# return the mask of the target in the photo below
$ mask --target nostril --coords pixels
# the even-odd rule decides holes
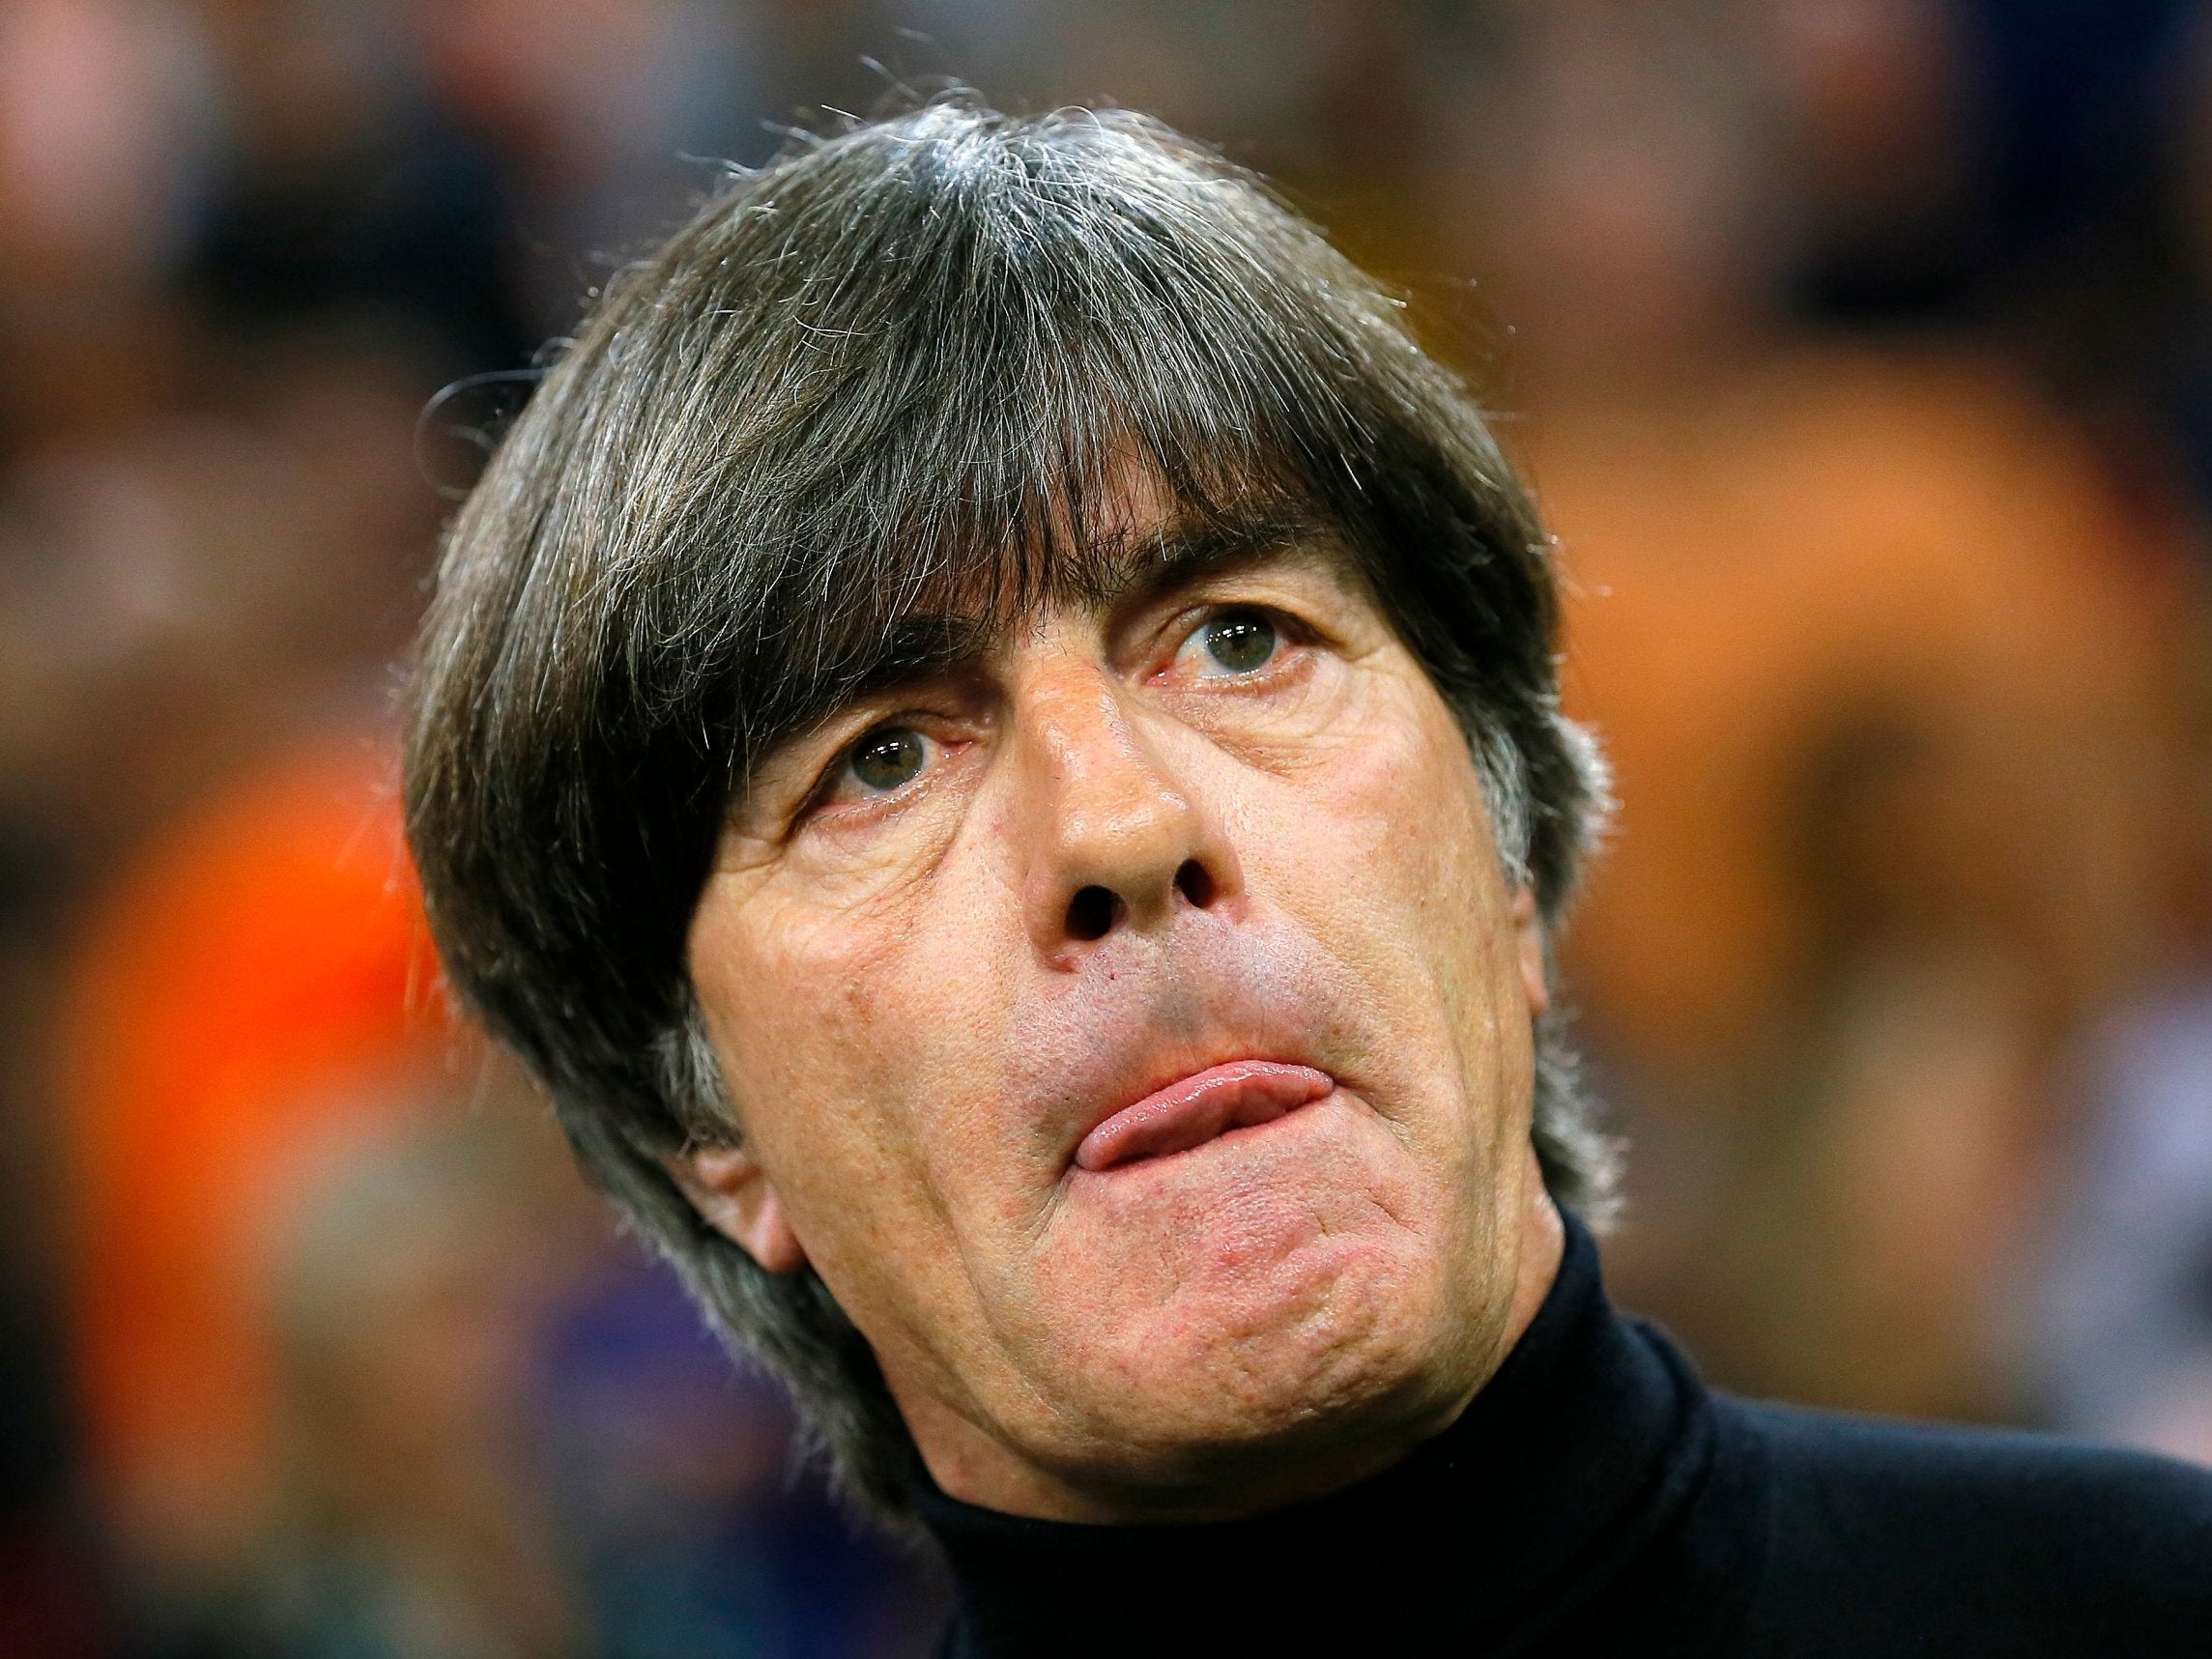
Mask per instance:
[[[1104,886],[1092,885],[1081,888],[1071,901],[1066,919],[1066,930],[1073,938],[1089,941],[1104,937],[1112,928],[1122,909],[1122,901],[1116,894]]]
[[[1183,863],[1175,873],[1174,886],[1194,908],[1205,909],[1212,903],[1216,890],[1214,881],[1209,872],[1197,860],[1193,859]]]

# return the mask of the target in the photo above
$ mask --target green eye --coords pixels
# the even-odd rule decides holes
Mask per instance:
[[[867,734],[851,749],[847,765],[850,776],[863,787],[873,792],[885,793],[898,789],[918,775],[927,758],[927,743],[920,733],[908,728],[887,728]]]
[[[1212,663],[1231,674],[1247,674],[1265,667],[1275,656],[1278,633],[1266,616],[1254,611],[1230,612],[1206,623],[1201,631],[1202,645]]]

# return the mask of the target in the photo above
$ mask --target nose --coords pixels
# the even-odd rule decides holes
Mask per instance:
[[[1192,778],[1178,776],[1133,722],[1121,689],[1108,673],[1083,664],[1038,673],[1017,696],[1014,716],[1021,782],[1020,806],[1025,852],[1021,898],[1031,939],[1048,958],[1060,961],[1119,932],[1165,933],[1184,913],[1216,909],[1233,901],[1241,888],[1235,857]]]

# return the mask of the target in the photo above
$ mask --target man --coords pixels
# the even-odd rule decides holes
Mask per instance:
[[[1594,749],[1555,709],[1554,586],[1544,537],[1461,388],[1411,342],[1391,300],[1244,175],[1135,116],[1076,112],[1020,122],[952,100],[810,146],[731,189],[611,291],[514,427],[453,529],[417,682],[407,807],[435,929],[453,985],[548,1082],[588,1169],[679,1267],[717,1324],[783,1372],[856,1498],[936,1537],[958,1582],[955,1652],[2201,1652],[2212,1630],[2212,1476],[2119,1453],[1824,1420],[1709,1394],[1664,1337],[1609,1311],[1587,1222],[1603,1215],[1610,1169],[1547,1025],[1549,941],[1605,797]]]

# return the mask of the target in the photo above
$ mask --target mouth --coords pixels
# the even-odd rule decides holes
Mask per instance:
[[[1077,1148],[1075,1162],[1085,1171],[1102,1172],[1187,1151],[1236,1130],[1267,1124],[1330,1095],[1337,1085],[1329,1074],[1311,1067],[1263,1059],[1241,1059],[1210,1067],[1176,1080],[1117,1110],[1091,1130]]]

